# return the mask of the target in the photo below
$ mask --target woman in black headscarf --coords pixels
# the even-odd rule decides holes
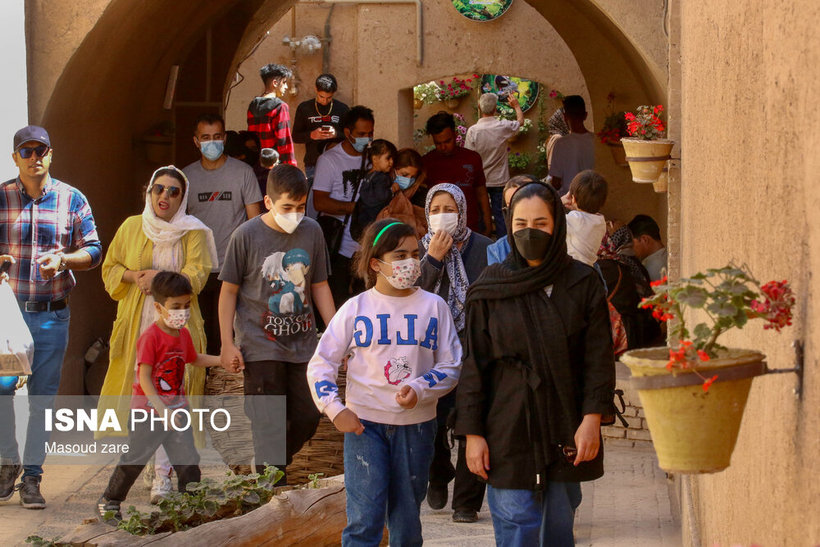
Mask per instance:
[[[597,273],[591,267],[571,259],[567,254],[565,213],[555,190],[540,182],[521,186],[512,197],[508,224],[513,251],[503,263],[489,266],[467,293],[466,308],[465,356],[457,396],[456,435],[467,435],[467,462],[471,471],[488,481],[488,499],[498,545],[575,545],[572,530],[574,513],[581,500],[580,481],[597,479],[604,473],[600,431],[601,417],[611,414],[615,375],[608,309],[604,288]]]

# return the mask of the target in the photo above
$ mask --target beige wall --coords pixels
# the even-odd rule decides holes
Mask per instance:
[[[424,2],[424,64],[417,66],[415,8],[411,5],[335,5],[330,21],[331,37],[329,71],[336,75],[340,84],[339,99],[349,104],[364,104],[374,109],[376,116],[376,135],[402,146],[412,146],[412,131],[423,124],[427,117],[445,107],[439,102],[413,113],[409,90],[415,84],[466,73],[502,73],[533,79],[542,83],[547,94],[553,87],[564,93],[583,95],[589,106],[588,129],[597,131],[603,122],[605,103],[592,96],[587,86],[587,78],[565,40],[534,6],[526,2],[516,2],[504,16],[493,22],[474,23],[459,15],[448,2]],[[291,49],[281,42],[285,35],[300,38],[306,34],[322,36],[330,8],[326,5],[297,5],[295,31],[291,11],[272,26],[268,37],[250,57],[241,62],[238,71],[245,79],[232,89],[225,117],[230,128],[244,129],[247,103],[262,90],[257,69],[270,61],[292,65]],[[632,184],[628,169],[616,166],[606,145],[597,145],[596,164],[610,182],[610,197],[603,212],[609,217],[627,221],[638,213],[648,213],[663,222],[666,217],[666,196],[655,194],[651,186]],[[662,76],[665,53],[662,29],[662,1],[642,0],[641,10],[652,12],[648,22],[632,12],[621,2],[602,2],[622,29],[636,32],[652,78]],[[322,52],[311,55],[296,54],[296,73],[299,79],[298,94],[286,96],[292,113],[300,102],[313,97],[313,82],[322,69]],[[628,87],[619,78],[606,81],[607,90],[618,94],[617,107],[626,108],[650,101],[650,97]],[[513,151],[529,151],[534,158],[537,144],[537,122],[532,131],[513,146]],[[611,69],[604,47],[599,49],[598,66],[589,68],[594,76]],[[469,124],[474,123],[473,98],[464,98],[457,111],[465,115]],[[526,116],[535,119],[539,111],[535,107]],[[301,162],[303,148],[297,144],[297,156]],[[509,38],[514,36],[520,37],[515,46]],[[549,100],[547,118],[554,108]]]
[[[723,265],[729,259],[748,264],[761,281],[789,279],[797,296],[794,325],[779,335],[752,325],[727,337],[727,344],[764,350],[771,368],[793,367],[792,339],[803,339],[806,344],[806,378],[802,400],[794,397],[795,376],[781,375],[756,378],[752,389],[731,466],[726,471],[694,479],[695,513],[701,533],[689,544],[811,546],[820,542],[820,457],[820,386],[818,372],[820,309],[816,295],[820,286],[811,273],[820,267],[820,191],[818,187],[820,137],[814,129],[820,125],[816,96],[820,83],[820,41],[816,29],[820,6],[815,0],[796,0],[789,2],[710,0],[694,3],[680,1],[681,22],[682,172],[681,190],[682,274],[687,275],[704,268]]]

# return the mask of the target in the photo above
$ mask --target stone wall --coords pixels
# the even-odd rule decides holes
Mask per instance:
[[[820,4],[814,0],[796,0],[789,2],[710,0],[699,2],[672,0],[679,8],[680,44],[680,69],[682,178],[680,183],[681,275],[734,261],[747,264],[761,281],[789,279],[797,299],[793,326],[779,334],[763,330],[759,322],[728,334],[723,344],[765,351],[770,368],[792,368],[796,360],[791,345],[794,339],[804,340],[806,376],[802,398],[795,397],[796,377],[788,374],[755,378],[730,468],[720,473],[695,477],[690,482],[693,513],[683,512],[688,545],[763,545],[808,546],[820,543],[820,483],[815,479],[820,473],[820,389],[818,359],[820,344],[820,286],[814,272],[820,268],[820,153],[820,111],[816,97],[820,84],[820,37],[816,30]]]

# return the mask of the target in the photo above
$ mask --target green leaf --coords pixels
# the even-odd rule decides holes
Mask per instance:
[[[707,300],[708,294],[704,289],[697,287],[690,286],[679,292],[676,298],[681,304],[695,308],[700,308],[704,306]]]
[[[737,314],[738,310],[735,306],[727,302],[722,301],[718,301],[712,303],[707,306],[707,310],[712,313],[720,317],[720,318],[731,317]]]
[[[256,505],[254,504],[259,504],[260,500],[260,496],[255,492],[248,492],[242,497],[243,501],[249,504]]]

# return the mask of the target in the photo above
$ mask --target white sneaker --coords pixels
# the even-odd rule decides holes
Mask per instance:
[[[158,475],[154,478],[151,492],[150,503],[156,505],[162,499],[172,492],[172,484],[170,477]]]

